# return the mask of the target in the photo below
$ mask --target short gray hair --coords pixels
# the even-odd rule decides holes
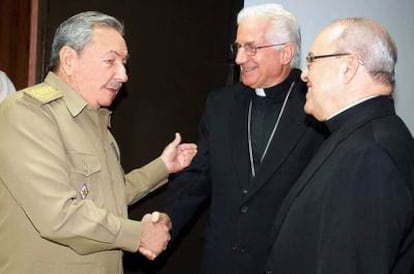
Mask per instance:
[[[57,29],[53,40],[49,66],[50,71],[55,71],[59,63],[59,52],[62,47],[68,46],[74,49],[79,53],[83,50],[86,44],[91,40],[94,28],[98,26],[108,27],[113,29],[120,33],[123,37],[124,33],[124,28],[122,23],[113,17],[96,11],[89,11],[85,12],[79,13],[61,23]]]
[[[347,51],[358,56],[367,70],[373,78],[375,80],[381,83],[395,85],[395,67],[397,60],[397,49],[395,43],[386,29],[378,23],[372,20],[365,18],[345,18],[333,22],[333,26],[336,24],[345,27],[337,40],[336,46],[338,51],[346,52]]]
[[[247,7],[240,11],[237,18],[237,23],[239,24],[247,18],[255,18],[268,20],[271,22],[271,26],[266,35],[269,42],[276,43],[292,42],[295,46],[295,56],[291,65],[293,67],[299,68],[300,66],[301,37],[300,28],[296,18],[292,13],[284,9],[282,5],[268,3],[270,4],[264,4]]]

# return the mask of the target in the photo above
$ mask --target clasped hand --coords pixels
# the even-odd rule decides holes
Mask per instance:
[[[170,218],[166,214],[157,212],[153,212],[152,214],[145,214],[141,221],[142,223],[142,229],[141,240],[138,248],[139,252],[150,260],[154,260],[159,254],[167,248],[168,243],[170,239],[170,234],[169,232],[172,226]]]
[[[142,232],[138,250],[141,253],[150,260],[154,260],[160,253],[166,249],[170,238],[169,232],[172,226],[169,216],[163,213],[154,212],[151,214],[146,214],[142,219]],[[178,172],[190,165],[193,158],[197,152],[197,145],[190,143],[181,143],[181,135],[177,132],[175,135],[175,139],[165,147],[160,157],[164,163],[169,173],[173,173]]]

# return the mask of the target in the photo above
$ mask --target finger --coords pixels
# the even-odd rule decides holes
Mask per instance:
[[[165,244],[164,243],[163,251],[165,251],[167,249],[169,241],[170,241],[171,237],[170,235],[169,235],[167,240]]]
[[[196,145],[192,143],[184,143],[180,144],[178,148],[179,148],[180,151],[192,151],[197,150],[197,145]]]
[[[143,247],[139,247],[139,249],[140,253],[146,257],[146,258],[150,260],[154,260],[156,258],[156,254],[150,250]]]
[[[171,220],[170,219],[168,215],[164,213],[160,213],[159,221],[158,222],[163,224],[168,228],[166,229],[171,230],[172,226]]]
[[[147,221],[152,220],[152,214],[147,213],[147,214],[144,215],[142,219],[142,221]]]
[[[160,217],[160,212],[156,211],[154,211],[151,215],[151,220],[153,223],[157,223],[159,221]]]
[[[175,134],[175,138],[172,142],[171,144],[175,147],[177,147],[181,142],[181,137],[180,133],[176,132]]]

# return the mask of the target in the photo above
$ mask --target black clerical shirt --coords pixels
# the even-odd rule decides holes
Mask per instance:
[[[294,68],[287,78],[281,83],[275,86],[269,88],[265,88],[264,91],[266,95],[265,97],[255,94],[252,98],[251,127],[250,133],[252,145],[252,151],[254,167],[256,174],[260,167],[261,161],[266,147],[271,138],[271,134],[276,125],[276,122],[284,101],[293,82],[297,78],[300,71]],[[277,126],[273,139],[277,137]],[[283,112],[281,118],[283,120]]]

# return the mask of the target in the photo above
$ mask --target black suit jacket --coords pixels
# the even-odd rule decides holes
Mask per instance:
[[[327,123],[332,133],[309,164],[284,201],[272,231],[274,240],[272,250],[267,262],[266,273],[289,274],[403,274],[414,273],[414,144],[413,139],[405,125],[395,114],[392,98],[387,97],[378,97],[362,103],[342,113]]]
[[[247,118],[249,102],[254,90],[240,84],[214,91],[209,95],[201,123],[197,154],[189,168],[175,178],[169,185],[169,189],[177,193],[168,195],[174,200],[166,210],[172,220],[174,237],[189,221],[203,202],[211,198],[210,214],[206,234],[203,260],[201,268],[202,273],[226,274],[243,273],[249,274],[262,273],[269,246],[271,225],[282,201],[291,186],[298,177],[323,140],[323,135],[315,129],[315,121],[305,114],[303,110],[306,87],[299,77],[300,72],[296,70],[294,86],[278,128],[258,173],[251,182],[247,134]]]

